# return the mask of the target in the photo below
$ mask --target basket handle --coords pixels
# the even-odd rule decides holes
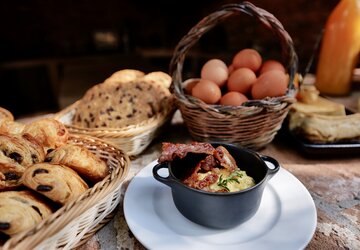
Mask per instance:
[[[249,2],[245,1],[237,4],[230,4],[222,6],[219,10],[205,17],[190,30],[180,41],[175,48],[170,64],[169,69],[170,74],[173,80],[172,85],[173,90],[180,98],[184,95],[184,91],[181,85],[182,81],[182,75],[184,59],[186,54],[190,49],[202,36],[204,34],[223,20],[233,15],[243,12],[258,19],[263,24],[268,28],[272,30],[275,35],[280,39],[283,56],[288,62],[287,68],[289,75],[288,95],[293,96],[296,90],[293,82],[298,66],[298,58],[291,38],[278,19],[277,19],[271,14],[265,10],[258,7]]]

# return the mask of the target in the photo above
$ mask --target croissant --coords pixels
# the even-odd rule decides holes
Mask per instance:
[[[0,119],[0,133],[11,134],[20,134],[24,130],[25,126],[26,125],[12,120],[4,119]]]
[[[101,180],[110,173],[105,162],[100,159],[86,148],[81,146],[68,144],[63,146],[62,146],[47,154],[44,162],[56,163],[68,166],[75,171],[81,176],[88,180],[93,182],[97,182]]]
[[[76,198],[86,191],[89,187],[84,181],[76,172],[69,168],[63,165],[58,164],[42,163],[38,163],[33,165],[26,169],[22,177],[22,183],[29,188],[38,192],[42,194],[52,200],[60,204],[64,204],[71,200]]]
[[[0,193],[0,231],[10,236],[31,228],[36,225],[52,213],[51,208],[42,200],[40,196],[29,190],[24,191],[9,191]]]
[[[44,146],[45,150],[54,149],[67,143],[68,138],[69,134],[64,124],[54,119],[50,118],[44,118],[32,122],[25,125],[23,132],[25,134],[29,134],[37,140]]]

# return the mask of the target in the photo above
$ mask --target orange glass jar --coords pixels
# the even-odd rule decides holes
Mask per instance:
[[[316,81],[315,85],[321,94],[338,95],[348,95],[351,89],[352,79],[352,73],[358,61],[360,49],[360,0],[341,0],[331,13],[326,23],[324,31],[316,74]]]

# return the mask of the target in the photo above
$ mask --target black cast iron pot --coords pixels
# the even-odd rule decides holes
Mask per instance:
[[[182,159],[178,159],[171,162],[167,162],[155,165],[153,169],[153,175],[155,179],[171,187],[173,200],[177,208],[185,217],[194,222],[201,225],[213,228],[222,229],[226,229],[234,227],[248,220],[255,214],[259,207],[262,197],[263,191],[267,182],[280,168],[279,164],[274,158],[267,156],[258,154],[250,150],[229,144],[219,143],[210,143],[215,147],[221,145],[225,147],[234,158],[238,166],[241,170],[245,170],[248,175],[254,178],[256,185],[250,188],[236,192],[224,193],[214,193],[200,190],[189,187],[181,182],[188,166],[194,166],[194,162],[199,162],[198,155],[192,154]],[[158,171],[163,168],[167,168],[170,174],[166,177],[159,176]],[[274,168],[269,168],[265,162],[271,162]]]

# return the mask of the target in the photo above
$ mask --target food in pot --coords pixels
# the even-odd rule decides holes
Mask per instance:
[[[237,166],[237,164],[235,160],[225,147],[219,146],[215,148],[209,143],[193,142],[189,144],[175,144],[165,142],[162,146],[162,153],[159,159],[159,163],[168,162],[172,162],[173,166],[173,171],[176,171],[175,176],[188,186],[197,189],[212,192],[235,192],[254,186],[255,182],[253,178],[249,176]]]

